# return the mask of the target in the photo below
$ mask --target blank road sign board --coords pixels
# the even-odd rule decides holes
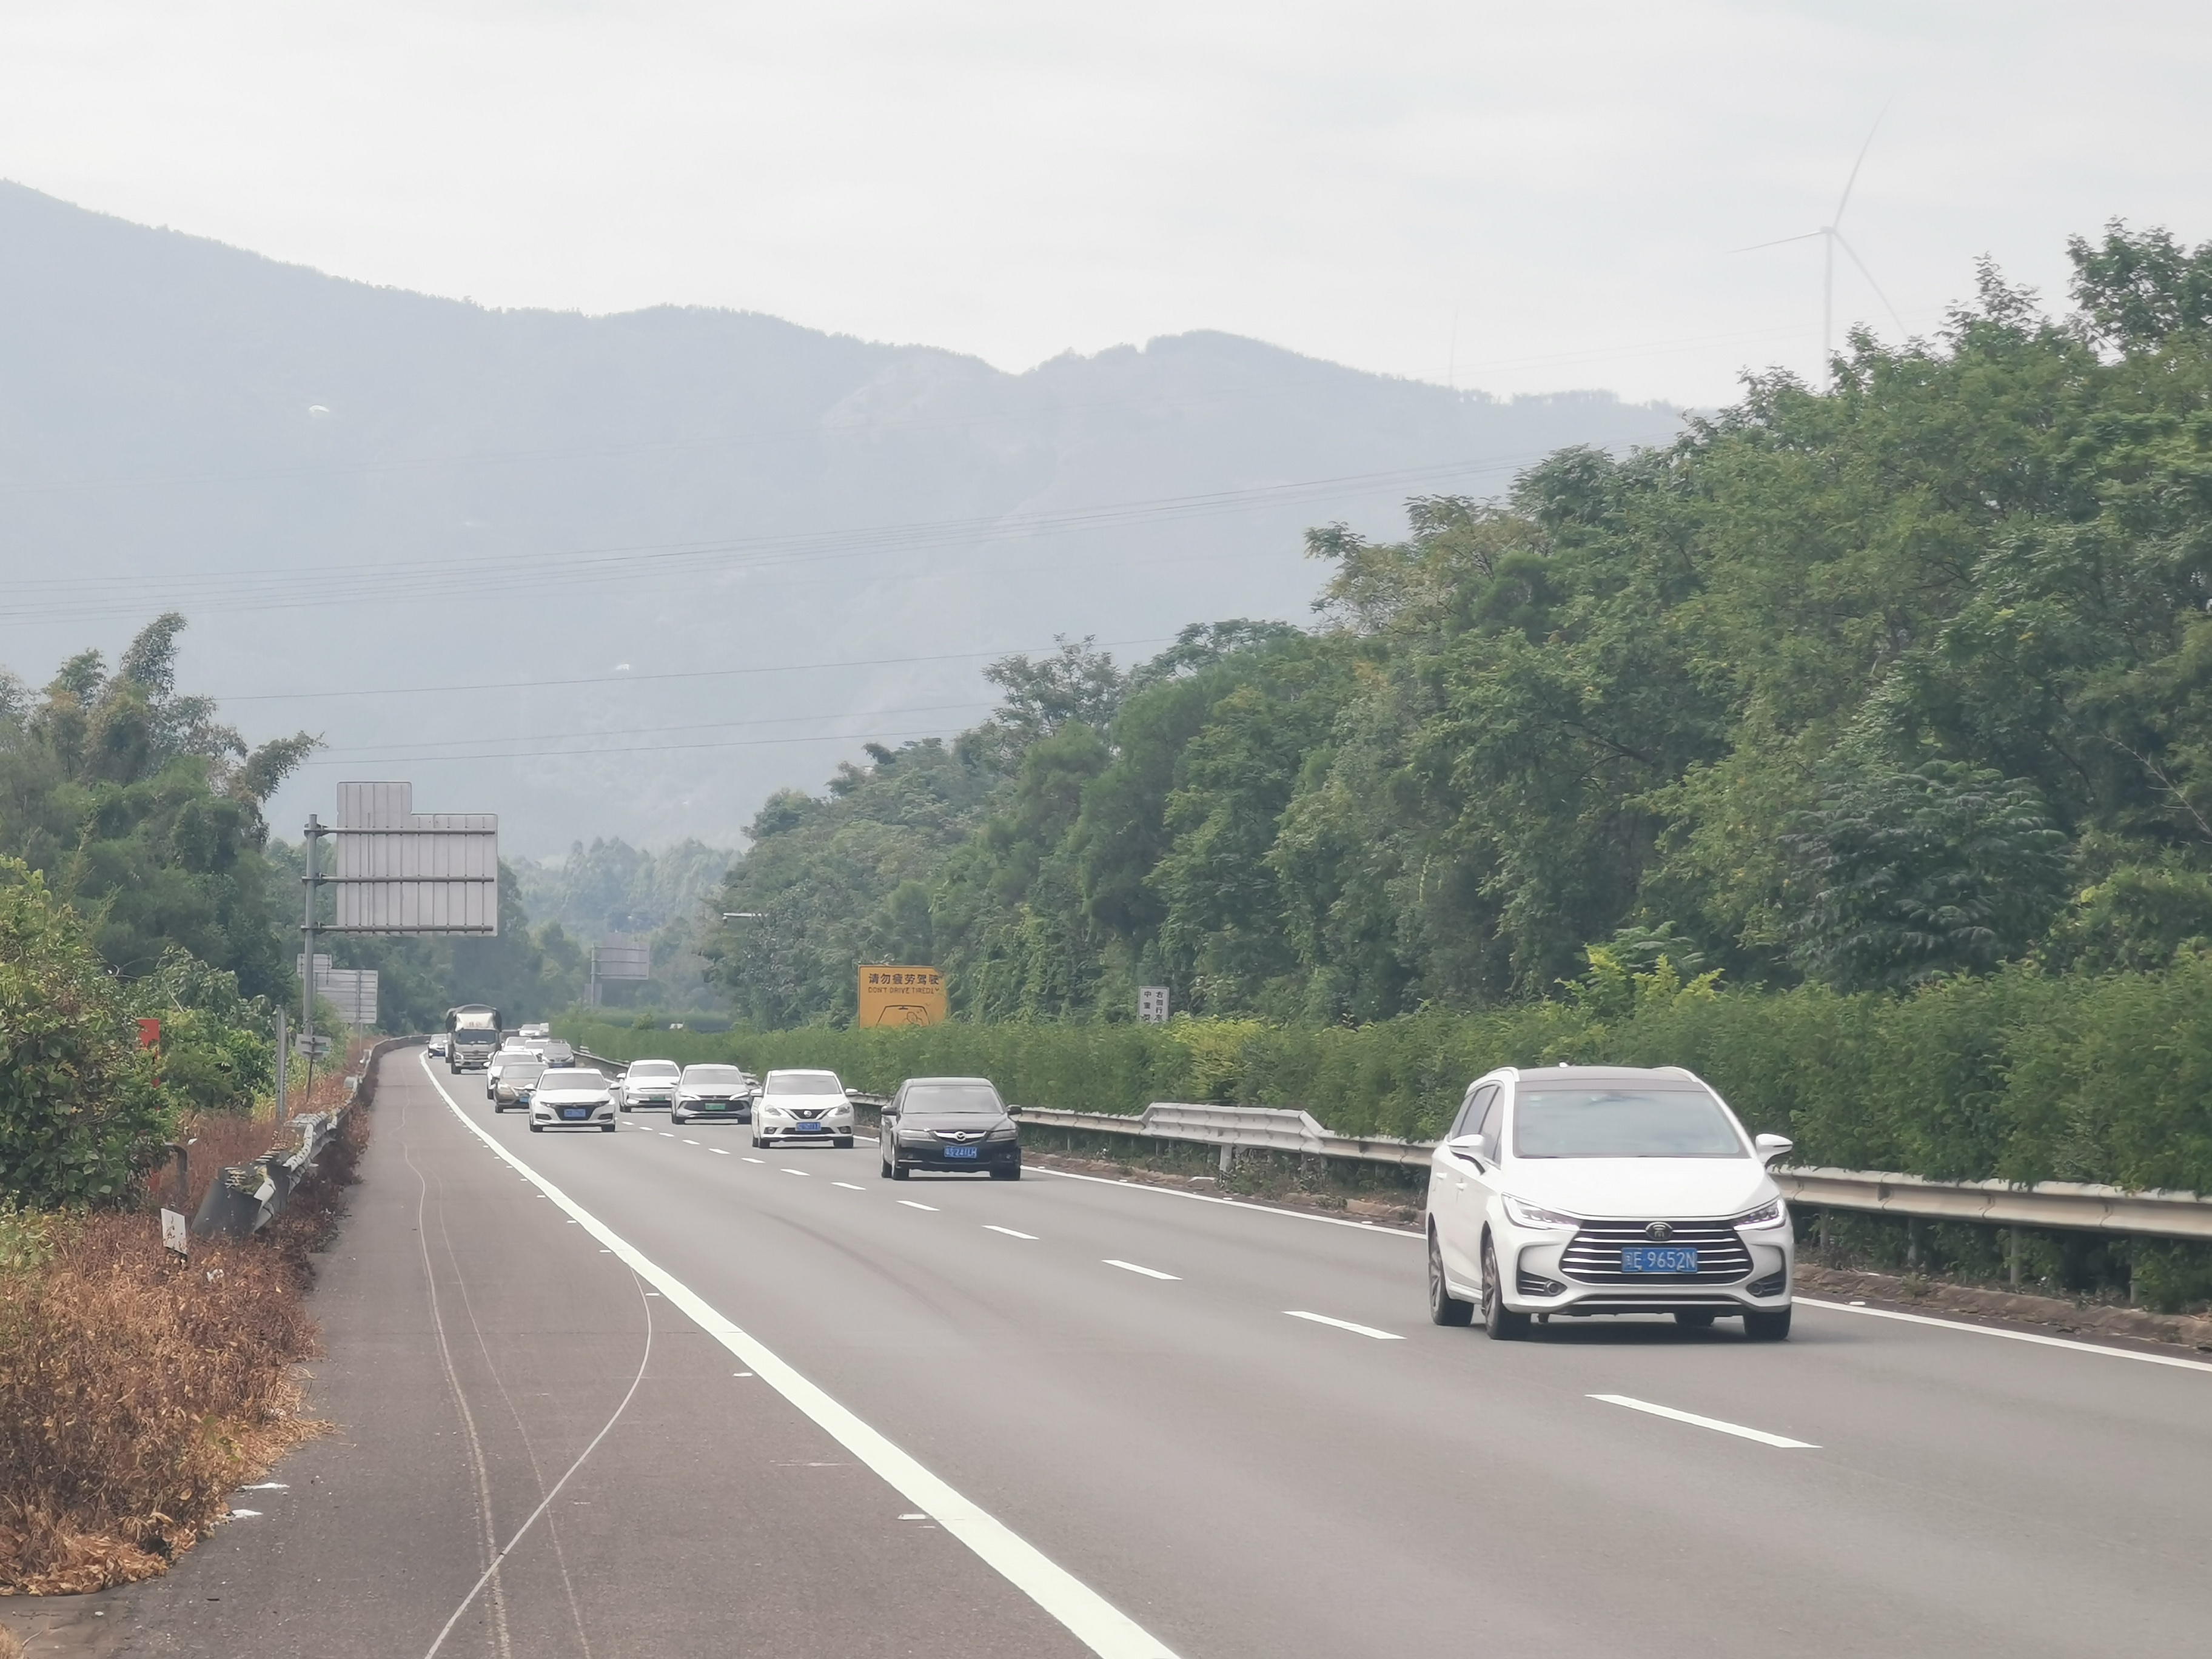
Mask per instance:
[[[337,889],[337,931],[364,933],[432,933],[494,935],[498,932],[498,876],[497,815],[486,813],[416,813],[412,807],[412,785],[405,782],[349,782],[337,786],[337,872],[325,879]]]
[[[595,977],[604,981],[642,981],[651,978],[650,945],[611,945],[593,947],[592,971]]]

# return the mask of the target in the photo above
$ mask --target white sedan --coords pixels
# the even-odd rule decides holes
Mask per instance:
[[[1498,1069],[1470,1085],[1451,1131],[1433,1152],[1428,1195],[1428,1268],[1431,1316],[1438,1325],[1468,1325],[1479,1313],[1492,1338],[1522,1336],[1534,1317],[1666,1313],[1690,1328],[1709,1328],[1719,1316],[1741,1316],[1747,1337],[1778,1341],[1790,1334],[1794,1240],[1788,1209],[1766,1166],[1792,1149],[1782,1136],[1750,1137],[1717,1091],[1683,1068],[1560,1067]]]
[[[854,1115],[850,1101],[836,1073],[824,1070],[785,1069],[769,1071],[762,1081],[753,1109],[753,1146],[762,1148],[783,1140],[830,1140],[836,1147],[850,1149],[854,1143]]]
[[[535,1133],[550,1127],[594,1127],[611,1133],[617,1128],[613,1094],[606,1077],[594,1069],[558,1066],[544,1072],[528,1101],[529,1128]]]

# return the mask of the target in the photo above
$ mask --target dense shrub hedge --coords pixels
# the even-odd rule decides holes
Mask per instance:
[[[1753,1128],[1792,1135],[1802,1163],[1911,1172],[1936,1178],[2065,1179],[2212,1192],[2212,957],[2188,956],[2160,973],[2050,975],[2021,966],[1905,994],[1729,993],[1658,972],[1581,989],[1570,1000],[1467,1014],[1421,1013],[1358,1027],[1299,1030],[1250,1021],[1176,1020],[1161,1027],[1078,1024],[963,1024],[872,1032],[826,1028],[714,1035],[632,1030],[574,1018],[560,1029],[580,1045],[613,1058],[734,1059],[754,1070],[798,1064],[834,1067],[854,1087],[886,1091],[903,1075],[940,1073],[988,1074],[1016,1101],[1066,1109],[1131,1114],[1155,1099],[1302,1106],[1339,1132],[1431,1137],[1447,1122],[1468,1080],[1493,1066],[1598,1062],[1686,1065],[1716,1084]]]

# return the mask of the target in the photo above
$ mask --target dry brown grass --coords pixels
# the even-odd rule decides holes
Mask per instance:
[[[20,1638],[4,1626],[0,1626],[0,1659],[23,1659],[25,1650]]]
[[[0,1269],[0,1594],[77,1593],[153,1576],[221,1517],[228,1494],[320,1428],[302,1417],[298,1364],[315,1352],[315,1330],[304,1305],[312,1257],[334,1231],[368,1126],[367,1112],[349,1114],[343,1133],[278,1220],[252,1240],[194,1240],[191,1261],[180,1263],[162,1249],[152,1212],[100,1214],[50,1223],[51,1252],[38,1265]],[[201,1142],[192,1149],[193,1207],[220,1166],[258,1157],[276,1135],[268,1121],[212,1118],[194,1127]],[[173,1190],[156,1181],[154,1196],[173,1202]]]

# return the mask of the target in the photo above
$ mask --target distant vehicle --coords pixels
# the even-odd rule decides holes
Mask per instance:
[[[607,1079],[595,1069],[569,1066],[547,1068],[526,1101],[531,1131],[537,1133],[550,1127],[596,1127],[609,1133],[616,1130],[614,1098]]]
[[[432,1058],[441,1058],[447,1055],[448,1041],[446,1036],[441,1033],[430,1035],[426,1045],[427,1054]]]
[[[449,1008],[445,1020],[449,1068],[453,1073],[484,1068],[500,1042],[501,1035],[500,1011],[489,1006],[471,1004]]]
[[[551,1035],[550,1024],[539,1023],[536,1024],[526,1024],[520,1027],[518,1035],[525,1042],[550,1038]]]
[[[681,1124],[697,1115],[708,1115],[750,1122],[757,1081],[735,1065],[696,1064],[684,1067],[671,1108],[672,1121]]]
[[[642,1106],[672,1107],[681,1075],[681,1068],[672,1060],[648,1059],[630,1062],[616,1087],[616,1096],[620,1110],[626,1113]]]
[[[487,1098],[495,1098],[500,1077],[508,1063],[519,1057],[542,1058],[535,1048],[511,1040],[501,1045],[489,1058],[485,1066],[485,1093]]]
[[[544,1056],[550,1065],[572,1065],[575,1063],[575,1051],[570,1044],[562,1040],[546,1038],[525,1038]]]
[[[880,1132],[881,1175],[887,1179],[907,1180],[914,1169],[956,1173],[987,1168],[994,1179],[1018,1180],[1021,1175],[1021,1156],[1013,1113],[988,1079],[972,1076],[906,1079],[883,1112]]]
[[[1794,1236],[1786,1205],[1766,1166],[1792,1149],[1782,1136],[1750,1136],[1711,1087],[1684,1068],[1564,1067],[1498,1069],[1470,1085],[1451,1131],[1432,1153],[1426,1231],[1431,1319],[1439,1325],[1468,1325],[1479,1316],[1492,1339],[1524,1336],[1533,1318],[1609,1314],[1668,1314],[1688,1328],[1709,1328],[1719,1316],[1741,1316],[1749,1339],[1782,1340],[1790,1331]]]
[[[849,1148],[854,1145],[852,1106],[838,1075],[830,1071],[785,1069],[766,1073],[754,1102],[752,1145],[761,1148],[787,1139],[806,1140],[831,1139],[838,1148]]]
[[[495,1082],[489,1086],[495,1112],[502,1112],[511,1105],[529,1106],[534,1088],[547,1068],[544,1059],[533,1049],[511,1051],[500,1065]]]

